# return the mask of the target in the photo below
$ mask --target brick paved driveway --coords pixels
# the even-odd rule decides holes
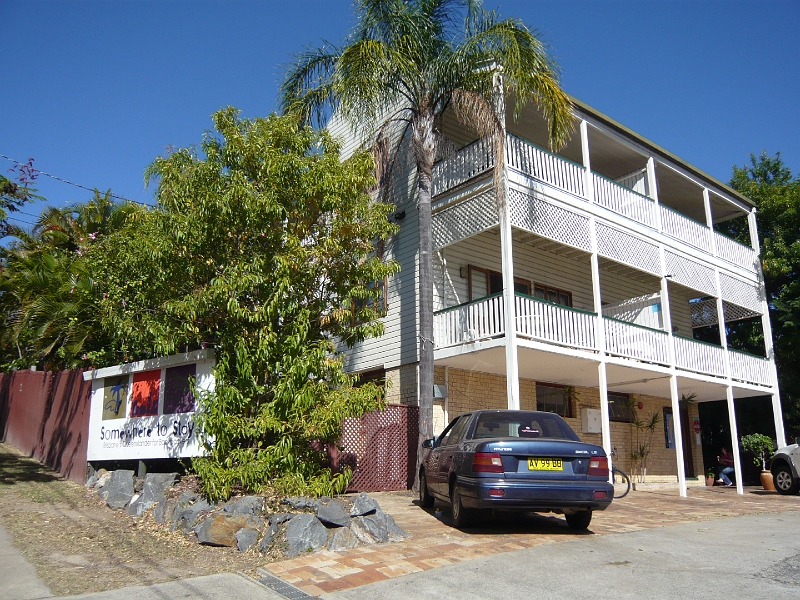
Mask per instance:
[[[675,488],[646,491],[632,491],[626,498],[617,500],[606,511],[595,513],[589,532],[575,533],[568,528],[562,515],[508,515],[494,518],[484,527],[462,532],[451,527],[449,508],[423,509],[416,504],[414,495],[409,492],[389,492],[372,494],[401,527],[412,534],[411,538],[401,543],[365,547],[339,552],[324,551],[267,565],[266,569],[286,581],[315,596],[328,592],[355,587],[417,571],[422,571],[479,557],[588,536],[628,532],[674,524],[701,521],[716,518],[800,510],[800,496],[782,496],[756,488],[745,488],[744,496],[738,496],[734,488],[689,488],[689,498],[680,498]]]

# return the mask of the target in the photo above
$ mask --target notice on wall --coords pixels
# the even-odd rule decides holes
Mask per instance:
[[[214,357],[212,349],[193,352],[84,372],[84,379],[92,381],[92,388],[87,455],[89,461],[170,458],[200,456],[203,452],[195,414],[202,404],[202,396],[214,389],[213,375]]]

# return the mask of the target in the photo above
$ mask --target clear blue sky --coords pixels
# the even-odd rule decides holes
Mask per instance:
[[[276,89],[291,54],[325,39],[340,43],[354,20],[350,0],[228,1],[30,1],[0,0],[0,54],[3,88],[0,98],[0,153],[22,161],[34,156],[37,168],[91,188],[108,189],[137,201],[150,201],[153,193],[144,190],[142,170],[168,146],[196,145],[211,124],[209,115],[222,106],[235,105],[248,117],[267,115],[276,108]],[[780,151],[795,175],[800,171],[800,77],[800,3],[796,0],[617,1],[583,0],[488,0],[485,7],[499,9],[501,15],[520,17],[547,40],[563,71],[565,90],[724,182],[729,180],[732,164],[743,165],[751,153]],[[90,193],[41,176],[38,189],[56,207],[89,199]],[[37,215],[42,204],[26,206],[25,211]],[[12,164],[0,158],[3,173]]]

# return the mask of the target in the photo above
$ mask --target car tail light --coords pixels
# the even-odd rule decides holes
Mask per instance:
[[[603,499],[607,498],[607,492],[603,491],[594,491],[593,496],[594,499]]]
[[[608,462],[607,458],[603,457],[599,457],[597,458],[591,458],[590,461],[587,473],[587,475],[592,476],[597,476],[608,477],[609,472],[608,467]]]
[[[504,497],[505,493],[505,489],[495,488],[490,488],[488,493],[490,497]]]
[[[489,453],[477,452],[474,456],[472,468],[473,472],[480,472],[503,473],[504,471],[501,456],[496,453]]]

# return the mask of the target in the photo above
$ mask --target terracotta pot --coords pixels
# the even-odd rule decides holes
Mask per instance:
[[[762,471],[760,475],[762,487],[768,491],[775,491],[774,483],[772,475],[770,471]]]
[[[706,479],[706,486],[709,487],[713,487],[715,482],[715,477],[713,476],[707,476]]]

